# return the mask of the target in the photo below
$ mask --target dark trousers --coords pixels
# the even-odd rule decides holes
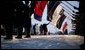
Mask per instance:
[[[28,17],[28,19],[25,15],[26,19],[25,17],[25,23],[24,28],[25,26],[25,31],[26,37],[30,37],[30,33],[31,25],[31,18]]]
[[[22,23],[23,19],[23,16],[19,15],[16,17],[16,27],[18,28],[17,35],[18,38],[22,38],[22,34],[23,28],[23,21]]]
[[[8,24],[5,24],[6,32],[6,38],[12,38],[13,29],[11,24],[10,23],[6,23]]]
[[[34,28],[34,33],[36,36],[36,32]]]
[[[18,30],[17,37],[21,37],[20,38],[22,37],[23,26],[19,24],[18,23],[18,28],[17,26]]]

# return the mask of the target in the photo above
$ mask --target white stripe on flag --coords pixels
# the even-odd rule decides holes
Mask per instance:
[[[58,20],[61,16],[60,14],[59,14],[62,9],[62,6],[61,8],[60,3],[56,8],[54,12],[52,17],[53,17],[51,24],[53,24],[55,27]]]

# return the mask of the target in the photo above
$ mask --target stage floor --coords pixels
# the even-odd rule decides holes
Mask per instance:
[[[80,45],[84,43],[84,36],[74,35],[32,35],[31,38],[24,38],[25,35],[24,34],[22,39],[18,39],[14,38],[17,36],[15,35],[13,35],[13,40],[6,40],[2,39],[6,36],[1,36],[1,49],[80,49]]]

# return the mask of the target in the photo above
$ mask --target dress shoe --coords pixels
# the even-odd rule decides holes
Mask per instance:
[[[22,37],[17,37],[19,36],[15,37],[15,38],[20,39],[22,39]]]

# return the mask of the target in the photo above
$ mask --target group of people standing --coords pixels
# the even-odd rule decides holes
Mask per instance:
[[[28,1],[1,1],[0,4],[1,8],[0,6],[0,11],[2,14],[0,16],[2,17],[0,18],[2,22],[1,21],[1,25],[2,23],[1,28],[3,24],[3,27],[4,25],[5,30],[3,29],[1,30],[3,34],[4,32],[6,36],[4,39],[13,39],[13,29],[16,28],[17,28],[17,37],[14,37],[20,39],[21,39],[23,34],[23,26],[25,29],[25,36],[26,34],[25,38],[27,38],[31,37],[30,30],[32,26],[31,23],[31,16],[33,12],[34,14],[35,1],[30,1],[32,2]],[[34,34],[43,34],[43,32],[45,36],[47,33],[47,24],[44,24],[39,27],[38,28],[38,24],[36,24],[32,27],[35,27],[33,28],[34,30]]]
[[[5,29],[5,33],[6,37],[3,39],[13,39],[13,25],[16,29],[17,27],[17,37],[15,38],[21,39],[22,37],[23,31],[22,33],[23,29],[24,26],[25,30],[25,34],[26,36],[24,37],[29,38],[30,37],[30,33],[31,23],[31,16],[30,18],[31,14],[35,11],[34,10],[35,1],[30,1],[32,2],[26,1],[1,1],[0,4],[0,10],[1,16],[0,14],[1,19],[0,17],[1,21],[1,24],[4,25]],[[3,30],[2,31],[3,33]]]

